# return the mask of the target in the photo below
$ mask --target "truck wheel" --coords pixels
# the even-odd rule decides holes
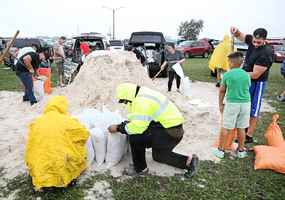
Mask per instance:
[[[209,53],[208,52],[204,52],[203,57],[204,58],[208,58],[209,57]]]
[[[191,56],[192,55],[188,52],[185,52],[184,54],[185,58],[189,59]]]

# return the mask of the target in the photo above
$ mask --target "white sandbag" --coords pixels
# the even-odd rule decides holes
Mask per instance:
[[[33,83],[33,87],[35,98],[36,96],[37,101],[41,101],[44,97],[45,96],[44,89],[44,81],[42,80],[35,80]]]
[[[112,134],[108,132],[107,127],[110,125],[115,124],[119,124],[124,120],[117,111],[115,112],[111,112],[105,107],[103,107],[103,111],[102,115],[103,121],[106,122],[106,126],[107,125],[105,130],[108,134],[107,147],[106,161],[107,167],[108,168],[112,167],[119,163],[125,154],[126,153],[127,145],[127,136],[120,133],[114,133]]]
[[[184,96],[190,97],[191,95],[191,80],[189,80],[189,77],[184,77],[182,80],[182,92]]]
[[[184,73],[182,67],[179,63],[176,63],[176,64],[172,66],[173,70],[175,71],[178,76],[180,76],[181,79],[185,78],[184,77]]]
[[[95,123],[97,127],[96,120],[101,117],[97,115],[100,115],[100,112],[98,110],[94,109],[86,109],[84,110],[79,114],[74,114],[72,115],[76,118],[89,130],[95,127]]]
[[[116,133],[110,134],[109,132],[108,136],[107,149],[106,160],[107,168],[113,167],[114,166],[119,163],[125,154],[126,152],[127,146],[127,142],[126,135],[124,135],[120,133]]]
[[[87,157],[87,166],[91,166],[93,162],[95,159],[95,153],[94,148],[92,143],[92,139],[91,136],[90,136],[87,141],[86,143]]]
[[[89,131],[92,139],[93,146],[95,150],[95,158],[98,165],[104,164],[103,163],[104,161],[106,156],[107,148],[107,134],[102,131],[102,129],[98,128],[94,128]]]

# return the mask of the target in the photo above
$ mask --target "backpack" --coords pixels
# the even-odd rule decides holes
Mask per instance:
[[[285,59],[284,59],[280,69],[282,75],[285,77]]]

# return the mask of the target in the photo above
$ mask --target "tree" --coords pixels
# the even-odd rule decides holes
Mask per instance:
[[[179,36],[183,36],[186,40],[197,40],[198,37],[203,28],[204,24],[204,21],[200,19],[198,20],[192,19],[189,21],[185,21],[180,23],[178,31],[179,31]]]

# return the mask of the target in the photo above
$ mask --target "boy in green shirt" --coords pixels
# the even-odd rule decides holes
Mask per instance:
[[[246,157],[247,154],[244,148],[245,133],[245,129],[249,126],[251,101],[250,96],[249,90],[251,82],[250,77],[247,72],[240,68],[243,60],[243,54],[239,52],[235,52],[228,55],[231,70],[224,74],[221,84],[219,95],[219,107],[220,111],[223,116],[223,129],[221,132],[221,137],[218,148],[213,151],[214,155],[220,158],[224,158],[224,147],[227,140],[227,137],[230,131],[237,128],[238,132],[238,142],[239,144],[237,152],[237,157],[242,158]],[[225,103],[224,105],[224,99],[226,96]]]

